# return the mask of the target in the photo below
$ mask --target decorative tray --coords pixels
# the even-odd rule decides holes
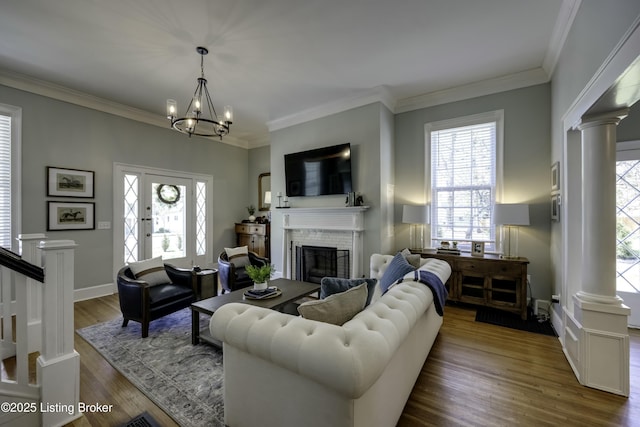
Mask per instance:
[[[271,287],[267,289],[269,289],[275,291],[272,293],[267,293],[264,295],[257,295],[250,292],[250,290],[244,291],[244,298],[254,300],[258,300],[274,298],[281,295],[282,291],[275,287]]]

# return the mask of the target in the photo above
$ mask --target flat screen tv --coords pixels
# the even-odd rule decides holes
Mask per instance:
[[[351,162],[351,149],[349,143],[348,143],[285,155],[285,165],[286,195],[290,197],[331,195],[346,194],[352,191]]]

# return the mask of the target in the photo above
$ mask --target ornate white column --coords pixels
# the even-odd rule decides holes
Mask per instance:
[[[616,294],[616,126],[629,112],[625,109],[584,118],[578,127],[582,136],[582,200],[583,204],[582,225],[582,279],[581,290],[574,295],[574,314],[567,319],[565,344],[569,361],[580,383],[587,386],[617,394],[628,396],[630,391],[629,378],[629,339],[627,323],[630,310]]]
[[[585,118],[578,127],[582,134],[582,190],[583,210],[582,225],[583,245],[582,249],[583,259],[583,279],[582,290],[577,293],[584,301],[618,304],[622,301],[616,295],[616,219],[615,215],[616,197],[616,125],[629,113],[627,109]]]

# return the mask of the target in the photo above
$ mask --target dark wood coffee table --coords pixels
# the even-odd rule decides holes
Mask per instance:
[[[276,286],[281,292],[280,296],[260,300],[244,299],[244,292],[251,288],[246,288],[195,302],[191,304],[192,318],[192,344],[196,345],[203,341],[214,345],[221,346],[221,343],[213,338],[209,333],[208,328],[200,331],[200,314],[211,316],[217,309],[226,304],[234,302],[243,303],[276,310],[281,309],[288,304],[320,290],[320,285],[317,284],[281,278],[273,280],[269,282],[269,286]]]

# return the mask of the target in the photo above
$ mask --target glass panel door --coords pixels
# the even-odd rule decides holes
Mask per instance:
[[[178,261],[187,259],[187,249],[191,244],[190,240],[192,233],[189,232],[191,209],[190,191],[191,181],[172,177],[153,175],[145,175],[145,199],[143,215],[143,219],[145,238],[145,258],[161,256],[165,260],[171,260]]]

